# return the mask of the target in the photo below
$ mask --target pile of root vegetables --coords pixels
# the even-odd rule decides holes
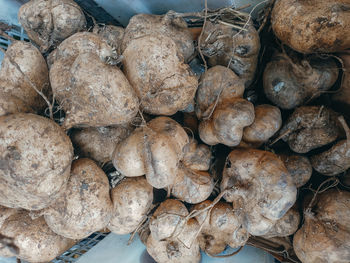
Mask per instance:
[[[350,116],[350,1],[276,0],[266,6],[254,22],[249,13],[230,7],[187,14],[170,11],[163,15],[136,14],[126,27],[98,24],[71,0],[31,0],[20,8],[18,18],[32,42],[13,41],[6,51],[0,73],[0,255],[35,262],[48,262],[94,231],[110,231],[117,234],[139,235],[149,254],[159,263],[200,263],[201,251],[213,257],[222,257],[228,247],[238,249],[247,244],[264,249],[283,262],[322,263],[350,263],[350,132],[347,122]]]

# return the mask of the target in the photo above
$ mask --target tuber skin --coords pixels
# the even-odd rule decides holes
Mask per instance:
[[[350,110],[350,61],[350,51],[340,54],[339,56],[342,60],[344,64],[345,69],[343,71],[342,81],[341,86],[337,91],[331,98],[333,103],[334,108],[338,108],[339,109],[345,114]]]
[[[285,134],[282,138],[295,153],[306,153],[312,150],[328,144],[336,140],[339,134],[339,128],[337,122],[337,113],[327,107],[319,106],[302,106],[295,109],[295,110],[284,124],[280,132],[281,135]]]
[[[350,168],[350,131],[348,125],[343,117],[339,117],[339,121],[340,121],[346,133],[346,139],[338,142],[328,150],[319,154],[315,155],[310,158],[312,166],[316,171],[324,175],[331,176],[339,174],[344,172]]]
[[[214,66],[204,73],[201,77],[196,96],[196,115],[201,122],[198,129],[201,140],[209,145],[214,145],[221,143],[230,146],[237,146],[241,141],[243,134],[243,128],[252,124],[254,120],[254,108],[253,104],[242,98],[244,90],[244,84],[240,78],[233,72],[229,69],[222,66]]]
[[[239,148],[232,151],[227,158],[220,187],[222,192],[225,191],[224,197],[227,202],[232,202],[234,206],[242,208],[243,218],[243,225],[250,234],[258,236],[266,234],[275,224],[279,219],[283,217],[296,201],[297,190],[291,177],[283,163],[275,154],[267,151],[245,148]]]
[[[286,214],[280,219],[279,219],[273,227],[263,236],[264,238],[283,237],[289,236],[294,234],[298,229],[300,222],[300,216],[299,212],[295,206],[292,207],[292,208],[288,210]]]
[[[116,50],[118,55],[121,55],[122,51],[121,49],[122,43],[124,37],[124,33],[125,29],[122,27],[111,25],[102,25],[96,24],[98,25],[95,25],[92,32],[99,35],[102,39],[106,41],[109,46]]]
[[[278,53],[273,56],[271,60],[267,65],[264,71],[263,80],[264,91],[268,99],[282,109],[293,109],[304,104],[312,99],[319,97],[324,92],[331,88],[338,78],[338,68],[333,58],[320,58],[313,56],[304,59],[300,61],[292,61],[294,57],[290,57],[286,54]]]
[[[120,125],[104,127],[92,127],[80,129],[76,129],[72,131],[70,137],[74,145],[78,155],[81,157],[86,157],[94,160],[100,164],[104,164],[111,161],[113,151],[118,143],[129,136],[134,129],[134,128],[130,123],[125,125]]]
[[[11,93],[6,93],[2,91],[0,91],[0,116],[22,112],[23,113],[35,113],[33,109],[27,105],[24,101],[15,96],[10,94]],[[0,82],[0,90],[2,84]]]
[[[197,239],[198,239],[201,249],[209,255],[215,255],[224,251],[228,245],[234,248],[236,247],[243,246],[247,241],[249,237],[249,234],[246,229],[242,226],[243,216],[239,209],[233,209],[231,204],[224,202],[219,202],[211,209],[210,214],[208,210],[195,217],[201,226],[203,224],[200,234]],[[199,210],[203,209],[211,204],[211,201],[207,200],[194,206],[193,210]]]
[[[13,257],[15,256],[20,259],[31,262],[48,262],[52,260],[74,245],[75,241],[55,234],[47,225],[43,217],[32,219],[28,211],[12,209],[12,215],[6,219],[0,228],[0,234],[1,234],[14,239],[14,244],[18,247],[19,253],[15,254],[7,248],[5,247],[0,248],[0,256],[9,257]]]
[[[332,189],[318,195],[315,202],[304,214],[304,223],[294,236],[293,243],[294,249],[299,259],[304,263],[329,263],[334,262],[345,263],[350,261],[350,227],[350,218],[349,214],[350,208],[350,192],[344,191],[337,189]]]
[[[192,218],[185,220],[186,216],[189,214],[187,209],[184,204],[177,200],[172,199],[168,199],[161,203],[154,213],[150,221],[149,228],[150,226],[150,234],[147,240],[147,252],[154,258],[156,262],[161,263],[171,262],[172,263],[193,263],[200,262],[200,251],[198,242],[195,235],[198,233],[200,227],[196,219]]]
[[[153,190],[152,186],[148,184],[146,179],[143,177],[134,177],[132,178],[126,178],[123,180],[115,187],[111,191],[111,196],[113,204],[113,214],[110,221],[109,220],[108,229],[117,234],[127,234],[133,232],[138,226],[146,217],[151,207],[153,199]]]
[[[20,7],[18,15],[18,19],[28,35],[29,38],[40,47],[41,52],[46,52],[52,47],[54,48],[59,45],[62,41],[75,33],[86,29],[86,20],[83,12],[77,3],[71,0],[31,0]]]
[[[290,175],[291,175],[296,186],[298,188],[304,185],[308,182],[311,177],[312,173],[312,166],[308,157],[300,155],[292,155],[280,154],[279,156],[281,160],[282,160]]]
[[[178,50],[177,46],[173,39],[164,35],[158,34],[156,35],[147,35],[133,40],[128,44],[123,53],[124,72],[130,83],[134,89],[140,101],[140,107],[147,113],[155,115],[172,115],[181,110],[184,110],[193,99],[198,85],[198,80],[188,65],[184,63],[184,59]]]
[[[4,92],[16,97],[21,100],[29,107],[36,111],[43,110],[47,105],[39,93],[33,88],[28,80],[30,80],[37,90],[41,91],[46,96],[48,95],[50,86],[48,68],[45,60],[38,49],[30,43],[22,41],[14,41],[9,47],[6,52],[0,68],[0,88],[1,92]],[[18,65],[22,72],[17,69],[16,64]]]
[[[272,28],[275,34],[281,41],[297,51],[303,53],[329,53],[341,51],[350,47],[350,37],[347,33],[350,28],[350,3],[346,0],[324,1],[312,0],[308,1],[300,0],[277,0],[273,8],[271,14],[271,22]]]
[[[183,128],[175,121],[167,117],[157,117],[145,125],[138,128],[127,138],[118,144],[114,151],[112,159],[113,164],[120,173],[127,177],[133,177],[145,175],[149,184],[156,188],[168,188],[174,196],[181,200],[191,203],[198,203],[203,201],[209,197],[213,189],[214,185],[213,179],[208,172],[211,157],[211,153],[208,147],[204,145],[199,145],[195,142],[190,142],[188,136]]]
[[[200,47],[204,56],[208,57],[208,62],[210,66],[222,65],[229,68],[242,79],[247,86],[251,83],[254,78],[257,65],[259,51],[260,49],[260,41],[258,33],[251,22],[244,26],[246,30],[240,30],[224,24],[207,21],[201,37],[201,45]]]
[[[82,158],[73,162],[71,172],[66,191],[49,207],[43,211],[44,218],[49,227],[57,234],[67,238],[76,239],[82,239],[97,231],[106,227],[112,215],[113,205],[110,196],[108,179],[102,169],[98,167],[96,163],[90,159]]]
[[[183,57],[186,62],[190,59],[194,52],[194,44],[192,39],[192,35],[190,31],[187,26],[187,24],[183,18],[176,15],[175,11],[170,11],[163,15],[141,14],[134,15],[130,20],[126,28],[122,44],[122,51],[124,51],[131,42],[132,40],[143,37],[147,35],[155,35],[153,36],[163,35],[172,39],[176,46],[178,51]]]
[[[106,63],[110,58],[114,56],[112,48],[97,35],[89,32],[75,34],[61,43],[57,50],[50,56],[50,80],[55,97],[66,112],[66,117],[62,126],[66,129],[74,127],[95,127],[115,125],[129,123],[136,115],[138,111],[138,99],[130,84],[122,72],[118,67],[110,65]]]
[[[259,147],[266,142],[281,128],[282,122],[281,112],[279,108],[271,105],[263,104],[264,105],[259,105],[255,107],[255,117],[254,121],[251,125],[244,128],[243,133],[242,141],[252,146]]]
[[[49,119],[37,115],[26,113],[18,113],[0,117],[0,205],[15,208],[23,208],[29,210],[39,210],[48,206],[54,202],[66,188],[70,173],[71,164],[73,157],[73,149],[72,144],[69,138],[57,124]]]

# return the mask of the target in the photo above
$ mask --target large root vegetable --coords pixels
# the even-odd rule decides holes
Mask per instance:
[[[72,131],[70,137],[72,141],[76,148],[77,152],[80,157],[85,157],[90,158],[102,164],[111,161],[113,151],[118,143],[129,136],[133,129],[133,126],[129,124],[125,125],[121,125],[106,127],[94,127],[86,128],[79,130],[77,129]]]
[[[179,52],[184,58],[186,62],[187,62],[194,52],[194,45],[191,33],[187,27],[187,24],[182,17],[177,16],[173,11],[170,11],[164,15],[138,14],[132,17],[129,22],[125,30],[125,34],[123,39],[122,48],[123,52],[131,42],[132,40],[143,37],[147,35],[155,35],[153,36],[163,35],[169,37],[174,41]]]
[[[274,55],[271,60],[267,65],[264,71],[263,81],[264,91],[268,99],[283,109],[292,109],[299,106],[312,99],[316,98],[331,87],[336,82],[338,75],[338,70],[337,65],[332,58],[320,58],[315,56],[299,61],[294,61],[285,54],[280,53]]]
[[[159,263],[164,263],[168,262],[173,263],[193,263],[200,262],[200,251],[198,242],[196,238],[196,233],[198,233],[200,227],[196,219],[193,218],[186,220],[188,212],[184,204],[176,200],[169,199],[161,203],[154,213],[150,221],[150,234],[147,240],[147,252]]]
[[[47,96],[49,89],[49,78],[47,65],[44,58],[36,47],[29,43],[21,41],[15,41],[7,50],[1,65],[0,74],[0,85],[1,91],[17,97],[24,102],[27,106],[32,108],[35,110],[40,110],[47,105],[42,97],[35,89]]]
[[[275,223],[275,224],[263,237],[267,238],[278,237],[284,237],[289,236],[295,233],[298,229],[300,221],[300,215],[298,210],[294,207],[292,207],[292,208],[288,210],[286,214]]]
[[[304,53],[329,53],[344,50],[350,47],[350,37],[347,33],[350,28],[350,17],[349,13],[350,7],[350,3],[346,0],[339,0],[331,1],[321,0],[323,1],[313,0],[308,1],[300,0],[277,0],[271,14],[271,22],[272,28],[275,34],[281,41],[297,51]]]
[[[169,188],[174,196],[184,201],[191,203],[197,203],[205,200],[211,193],[214,185],[210,174],[205,171],[209,169],[209,164],[211,156],[209,149],[205,146],[197,146],[196,143],[189,144],[189,139],[184,129],[175,121],[167,117],[158,117],[149,122],[143,127],[137,128],[129,137],[118,144],[114,151],[112,160],[115,168],[125,176],[130,177],[145,175],[149,184],[156,188]]]
[[[109,184],[108,179],[102,169],[97,166],[91,159],[80,159],[73,162],[71,172],[66,191],[49,207],[43,211],[45,220],[49,227],[56,233],[62,236],[73,239],[82,239],[97,231],[106,227],[111,217],[113,207],[109,192]]]
[[[222,66],[216,66],[211,68],[202,75],[196,96],[196,115],[201,122],[199,126],[199,133],[200,137],[206,144],[213,145],[220,143],[230,146],[237,146],[242,139],[244,127],[251,125],[254,120],[254,109],[253,104],[244,99],[240,98],[243,94],[244,90],[244,84],[240,78],[229,69]]]
[[[204,29],[200,43],[200,47],[204,55],[210,59],[208,61],[210,66],[220,65],[228,67],[232,70],[248,85],[251,83],[255,75],[260,47],[260,41],[258,33],[251,22],[247,23],[245,26],[245,30],[241,30],[231,26],[219,23],[214,23],[207,21],[206,25]]]
[[[127,178],[120,182],[116,187],[112,189],[111,196],[114,208],[112,217],[108,225],[108,229],[117,234],[127,234],[133,232],[138,226],[146,217],[151,207],[153,199],[153,190],[152,186],[148,184],[146,179],[143,177],[137,177],[133,178]]]
[[[337,122],[337,114],[331,109],[321,106],[303,106],[296,109],[285,123],[280,132],[284,141],[288,143],[289,147],[295,152],[300,153],[306,153],[312,150],[328,144],[336,140],[339,134],[339,128]]]
[[[93,29],[93,33],[100,35],[102,39],[106,41],[108,45],[115,49],[119,55],[122,53],[121,48],[122,42],[124,37],[124,33],[125,29],[122,27],[111,25],[105,25],[99,26],[101,25],[95,25]]]
[[[313,168],[320,173],[326,175],[331,176],[339,174],[344,172],[350,168],[350,131],[348,127],[344,118],[340,117],[339,119],[342,124],[344,129],[346,133],[346,139],[340,141],[328,150],[319,154],[312,156],[310,160]]]
[[[283,163],[276,155],[270,152],[259,150],[242,148],[244,149],[237,149],[232,151],[227,158],[222,180],[221,185],[221,191],[225,191],[224,197],[227,202],[232,202],[235,207],[241,207],[244,214],[243,226],[247,229],[250,234],[259,236],[267,233],[281,217],[282,218],[295,202],[297,190],[291,177]]]
[[[65,128],[70,128],[74,126],[104,126],[122,124],[130,122],[136,115],[138,110],[138,101],[136,95],[125,76],[119,68],[105,63],[109,58],[114,57],[112,48],[97,35],[92,33],[78,33],[65,40],[50,57],[50,79],[54,95],[66,112],[66,117],[63,124]]]
[[[337,189],[333,189],[322,193],[317,197],[316,202],[312,205],[311,210],[307,209],[304,215],[304,223],[303,225],[294,236],[293,245],[298,258],[304,263],[334,263],[332,262],[343,263],[350,262],[350,192],[344,191]]]
[[[201,231],[198,237],[200,248],[209,255],[215,255],[224,251],[228,245],[233,248],[243,246],[247,241],[249,237],[249,234],[246,229],[242,226],[243,216],[239,209],[234,209],[231,204],[223,202],[218,202],[210,211],[208,210],[198,214],[196,218],[200,225],[202,225]],[[208,200],[196,205],[192,209],[200,211],[212,204]]]
[[[32,0],[21,6],[18,15],[18,20],[26,31],[30,39],[38,45],[39,45],[42,52],[45,52],[52,47],[56,47],[60,42],[77,32],[84,30],[86,26],[86,20],[83,12],[75,2],[71,0]]]
[[[281,154],[279,156],[283,162],[289,173],[291,175],[296,186],[298,188],[304,185],[308,182],[311,177],[312,173],[312,166],[308,157],[300,155],[291,155]]]
[[[73,148],[69,138],[57,124],[46,118],[31,114],[20,113],[1,117],[0,118],[0,204],[4,206],[16,208],[24,208],[30,210],[38,210],[46,207],[55,201],[66,187],[70,172],[71,163],[73,156]]]
[[[184,110],[193,99],[198,85],[197,79],[192,72],[189,66],[183,62],[184,60],[177,48],[176,43],[170,38],[164,35],[148,35],[133,40],[128,44],[123,53],[124,72],[134,89],[140,101],[141,108],[147,113],[158,115],[171,115],[180,110]]]
[[[281,127],[282,123],[282,119],[281,112],[279,108],[271,105],[263,104],[264,105],[259,105],[255,107],[255,117],[254,121],[251,125],[244,128],[243,133],[242,141],[252,146],[256,147],[260,147],[264,143],[268,141]]]
[[[31,218],[28,211],[12,209],[12,215],[7,218],[0,228],[0,234],[1,234],[14,239],[14,244],[18,249],[18,255],[6,247],[0,248],[0,255],[6,257],[11,257],[15,256],[20,259],[32,262],[48,262],[60,255],[69,248],[74,245],[75,241],[70,239],[65,238],[54,233],[47,225],[43,217],[41,217],[34,219]]]

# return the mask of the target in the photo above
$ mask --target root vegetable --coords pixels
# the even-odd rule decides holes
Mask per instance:
[[[307,209],[304,215],[305,219],[303,225],[294,236],[293,245],[298,258],[304,263],[329,263],[334,262],[345,263],[350,261],[350,227],[350,192],[344,191],[337,189],[331,189],[318,195],[314,205],[312,205],[311,209]]]
[[[69,138],[57,124],[46,118],[31,114],[19,113],[0,117],[0,204],[4,206],[16,208],[24,208],[28,210],[38,210],[47,207],[56,200],[61,193],[65,191],[69,175],[73,153],[73,148]]]
[[[32,0],[21,6],[18,15],[18,19],[21,24],[32,41],[39,45],[42,52],[48,51],[51,47],[55,47],[65,39],[77,32],[85,30],[86,24],[86,20],[83,12],[75,2],[71,0]]]
[[[350,168],[350,131],[348,127],[344,118],[340,117],[339,119],[343,127],[346,132],[347,139],[339,141],[338,143],[333,146],[328,150],[319,154],[312,156],[310,160],[313,168],[320,173],[326,175],[331,176],[339,174],[344,172]]]
[[[102,39],[106,41],[108,45],[117,50],[118,55],[122,54],[121,47],[122,43],[125,29],[121,27],[110,25],[105,25],[101,26],[99,25],[95,25],[93,29],[93,33],[100,35]]]
[[[6,236],[14,239],[14,243],[18,248],[20,254],[17,255],[7,248],[0,248],[0,256],[11,257],[15,256],[20,259],[32,262],[48,262],[52,260],[74,245],[75,241],[70,239],[65,238],[54,233],[47,225],[43,217],[41,217],[34,219],[31,218],[28,211],[22,210],[18,210],[12,209],[15,210],[13,214],[7,218],[0,228],[0,233]]]
[[[188,136],[182,127],[175,121],[167,117],[158,117],[149,122],[146,126],[138,128],[126,139],[118,144],[113,154],[112,160],[115,168],[125,176],[130,177],[145,175],[149,184],[156,188],[168,188],[172,189],[172,194],[181,200],[191,203],[197,203],[205,200],[211,194],[214,184],[210,174],[205,171],[208,170],[211,157],[210,150],[205,146],[199,146],[193,141],[190,145]]]
[[[350,29],[350,15],[349,17],[350,4],[347,0],[325,1],[321,1],[313,0],[309,1],[297,0],[278,0],[275,4],[271,14],[271,22],[272,28],[275,34],[281,41],[297,51],[303,53],[328,53],[340,51],[349,48],[350,44],[350,39],[349,35],[345,33]]]
[[[129,136],[133,129],[133,127],[130,123],[126,125],[122,125],[106,127],[94,127],[86,128],[79,130],[73,130],[70,136],[73,143],[76,147],[77,152],[80,157],[85,157],[90,158],[96,161],[101,164],[111,161],[113,151],[118,143]]]
[[[331,88],[336,81],[338,76],[338,66],[332,58],[321,58],[314,56],[298,61],[293,61],[294,57],[289,57],[285,54],[280,53],[274,55],[271,60],[267,65],[264,71],[263,81],[264,91],[268,99],[283,109],[292,109],[301,105],[310,100],[318,97],[325,91]]]
[[[295,110],[286,122],[280,132],[281,135],[285,135],[282,138],[294,152],[301,153],[306,153],[312,150],[328,144],[336,140],[339,133],[339,128],[337,124],[337,114],[331,109],[321,106],[302,106]]]
[[[113,204],[114,208],[112,217],[108,225],[108,229],[117,234],[127,234],[133,232],[138,226],[145,218],[151,207],[153,199],[153,190],[152,186],[148,184],[146,179],[143,177],[136,177],[134,178],[127,178],[120,182],[116,187],[112,189],[111,194]]]
[[[234,248],[236,247],[243,246],[247,241],[249,237],[249,233],[247,231],[242,225],[243,215],[239,209],[233,209],[231,204],[223,202],[219,202],[211,209],[210,214],[208,210],[199,214],[196,218],[200,225],[203,225],[200,233],[198,239],[201,249],[209,255],[215,255],[224,251],[227,245],[228,245]],[[193,210],[199,210],[203,209],[212,203],[208,200],[194,206]]]
[[[244,128],[242,140],[246,143],[255,147],[259,147],[266,142],[280,129],[282,124],[282,120],[281,113],[278,107],[273,106],[264,104],[265,105],[259,105],[255,107],[255,117],[254,121],[251,125]]]
[[[80,159],[73,162],[71,172],[66,191],[49,207],[43,211],[45,220],[49,227],[56,233],[64,237],[75,239],[82,239],[97,231],[106,227],[111,217],[113,207],[109,192],[109,184],[108,179],[102,169],[97,166],[91,159]]]
[[[25,103],[24,101],[13,95],[0,91],[0,116],[16,113],[21,113],[19,112],[26,113],[34,113],[34,110]]]
[[[260,41],[258,33],[251,22],[247,23],[244,31],[221,23],[214,23],[207,21],[205,28],[203,30],[201,45],[200,47],[204,55],[210,59],[208,61],[210,66],[221,65],[226,67],[227,66],[233,71],[248,85],[251,83],[254,77],[257,65],[259,51],[260,49]]]
[[[19,41],[15,41],[7,50],[1,65],[0,74],[0,85],[1,91],[17,97],[24,102],[30,107],[37,111],[43,109],[47,105],[41,96],[33,87],[31,83],[40,91],[47,96],[49,89],[49,78],[47,65],[39,50],[30,43]],[[20,72],[16,66],[18,66],[21,71]]]
[[[292,207],[282,218],[278,220],[274,226],[262,237],[266,238],[279,237],[284,237],[289,236],[295,233],[298,229],[300,221],[300,215],[296,207]]]
[[[111,47],[95,34],[94,33],[78,33],[65,40],[52,55],[50,59],[51,66],[50,71],[50,79],[54,95],[66,112],[66,117],[63,124],[66,129],[76,126],[91,126],[95,127],[100,126],[116,125],[130,122],[136,116],[138,109],[138,101],[136,95],[133,90],[128,81],[119,68],[105,63],[109,58],[114,56]]]
[[[170,38],[174,41],[176,46],[179,53],[181,53],[186,62],[191,57],[194,52],[194,44],[192,39],[192,35],[190,31],[187,27],[187,24],[183,18],[175,15],[177,14],[172,11],[170,11],[164,15],[138,14],[132,17],[129,22],[125,30],[125,34],[123,39],[122,48],[123,52],[131,42],[132,40],[143,37],[147,35],[155,35],[153,36],[163,35]]]
[[[169,199],[160,204],[160,205],[156,210],[153,215],[150,222],[150,229],[151,233],[147,240],[147,252],[159,263],[167,262],[176,263],[191,263],[200,262],[200,251],[198,242],[195,235],[199,230],[199,225],[196,219],[192,218],[188,220],[184,220],[188,213],[188,212],[184,204],[176,200]]]
[[[312,167],[310,161],[307,156],[297,155],[287,155],[284,154],[280,155],[281,160],[283,161],[290,175],[291,175],[296,186],[298,188],[306,184],[309,180],[312,174]]]
[[[183,58],[177,49],[176,43],[170,38],[164,35],[148,35],[132,40],[127,46],[123,54],[124,72],[137,94],[139,98],[141,108],[147,113],[158,115],[171,115],[180,110],[184,110],[193,99],[198,85],[197,79],[192,72],[189,66],[185,64]]]
[[[234,207],[241,207],[244,214],[243,225],[250,234],[259,236],[267,233],[275,224],[292,206],[295,203],[297,191],[291,176],[278,156],[270,152],[259,150],[244,148],[246,149],[237,149],[232,151],[227,158],[222,180],[221,185],[221,191],[225,191],[224,197],[227,202],[233,202]]]

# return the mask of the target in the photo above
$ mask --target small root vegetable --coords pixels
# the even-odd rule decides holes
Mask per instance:
[[[127,234],[133,232],[138,226],[146,217],[151,207],[153,199],[153,190],[152,186],[148,184],[146,179],[143,177],[137,177],[133,178],[127,178],[120,182],[116,187],[112,189],[111,196],[114,208],[113,209],[113,214],[110,221],[109,220],[108,229],[117,234]]]
[[[142,37],[132,40],[125,49],[123,53],[124,72],[134,89],[140,101],[141,108],[147,113],[158,115],[171,115],[180,110],[184,110],[193,99],[198,85],[198,81],[188,65],[184,63],[184,60],[178,50],[175,42],[170,38],[164,35],[147,35]]]
[[[70,137],[72,141],[76,148],[77,154],[81,157],[85,157],[90,158],[96,161],[101,164],[111,161],[113,151],[118,143],[129,136],[132,131],[134,127],[130,124],[125,125],[121,125],[105,127],[94,127],[84,128],[80,130],[77,129],[72,131]]]
[[[185,61],[187,62],[194,52],[194,45],[191,32],[187,27],[187,24],[183,18],[175,15],[177,14],[172,11],[170,11],[164,15],[138,14],[132,17],[129,22],[125,30],[125,33],[122,44],[122,51],[124,51],[131,42],[132,40],[143,37],[147,35],[163,35],[170,38],[174,41],[179,52],[183,56]]]
[[[308,182],[311,177],[312,173],[312,167],[309,158],[305,156],[299,155],[289,155],[281,154],[280,157],[283,162],[289,173],[291,175],[296,186],[298,188],[304,185]]]
[[[30,43],[20,41],[16,41],[10,45],[6,52],[1,65],[0,74],[0,83],[1,91],[17,97],[24,102],[30,107],[37,111],[42,109],[47,105],[42,97],[35,89],[35,88],[46,96],[49,91],[49,78],[47,65],[45,60],[37,48]]]
[[[267,65],[264,71],[263,81],[264,91],[268,99],[283,109],[292,109],[305,103],[312,99],[319,97],[324,92],[331,88],[338,78],[338,68],[333,58],[321,58],[314,56],[298,61],[293,61],[293,59],[286,54],[278,53],[273,56],[271,61]]]
[[[236,247],[243,246],[247,241],[249,237],[249,234],[246,229],[242,227],[243,215],[239,209],[233,209],[231,204],[223,202],[218,202],[210,211],[208,210],[197,215],[196,218],[200,225],[203,225],[200,233],[197,239],[198,239],[201,249],[209,255],[215,255],[224,251],[227,245],[228,245],[234,248]],[[199,204],[195,205],[193,209],[198,211],[207,207],[211,204],[211,201],[207,200]]]
[[[34,110],[25,103],[24,101],[13,95],[0,91],[0,116],[16,113],[21,113],[19,112],[26,113],[34,113]],[[2,85],[1,83],[0,86]]]
[[[205,200],[211,194],[214,184],[210,174],[205,171],[209,169],[211,155],[210,150],[204,145],[197,146],[196,142],[189,143],[189,139],[184,129],[175,121],[167,117],[158,117],[147,123],[147,125],[137,128],[130,136],[118,144],[113,154],[112,160],[115,168],[125,176],[132,177],[145,175],[149,184],[156,188],[168,188],[172,190],[172,194],[181,200],[191,203],[197,203]]]
[[[42,52],[46,52],[52,47],[58,46],[60,42],[77,32],[85,30],[86,26],[86,20],[83,12],[79,6],[73,0],[31,0],[20,7],[18,15],[18,19],[21,24],[32,41],[39,45]]]
[[[4,206],[16,208],[23,208],[29,210],[39,210],[48,206],[56,200],[61,193],[65,191],[70,172],[71,163],[73,156],[73,148],[70,139],[56,123],[46,118],[31,114],[19,113],[0,117],[0,204]]]
[[[225,191],[224,197],[227,202],[233,202],[234,207],[241,207],[244,214],[243,226],[247,229],[250,234],[259,236],[267,233],[279,219],[283,217],[296,201],[297,190],[291,177],[283,163],[275,154],[265,151],[246,148],[238,149],[232,151],[227,158],[222,180],[221,185],[221,192]]]
[[[281,128],[282,122],[281,112],[280,112],[279,108],[271,105],[263,104],[265,105],[259,105],[255,107],[255,117],[254,121],[251,125],[244,128],[243,133],[242,141],[248,144],[256,147],[260,147],[264,143],[266,142]]]
[[[296,207],[292,207],[292,208],[288,210],[286,214],[275,223],[275,224],[263,237],[268,239],[274,237],[284,237],[289,236],[295,233],[298,229],[300,221],[300,215]]]
[[[336,175],[344,172],[350,168],[350,131],[348,126],[344,118],[340,116],[339,120],[343,126],[346,133],[346,139],[338,142],[328,150],[319,154],[315,155],[310,158],[312,166],[316,171],[320,173],[325,175],[330,176]]]
[[[244,26],[246,30],[241,30],[231,26],[220,23],[215,23],[207,21],[204,29],[203,30],[202,39],[200,47],[204,55],[210,59],[208,61],[210,66],[220,65],[229,67],[234,72],[248,85],[251,83],[254,77],[257,65],[260,46],[260,41],[258,33],[251,22],[249,22]]]
[[[312,150],[328,144],[336,140],[339,134],[339,128],[337,122],[337,114],[332,110],[323,106],[302,106],[295,109],[295,110],[286,122],[280,131],[283,140],[288,143],[289,147],[296,153],[306,153]]]
[[[99,26],[101,25],[95,25],[93,29],[93,33],[98,34],[102,39],[106,41],[108,45],[117,50],[118,55],[121,55],[122,51],[121,52],[121,47],[124,35],[124,33],[125,29],[121,27],[112,25],[105,25]]]
[[[60,255],[69,248],[74,245],[75,241],[70,239],[65,238],[54,233],[47,225],[43,217],[41,217],[34,219],[31,218],[28,211],[22,210],[17,210],[13,209],[14,211],[12,215],[7,218],[0,228],[0,234],[1,234],[14,239],[14,244],[18,249],[19,254],[15,254],[7,248],[0,248],[0,255],[6,257],[11,257],[15,256],[20,259],[31,262],[48,262]]]
[[[169,199],[160,204],[160,205],[156,210],[151,218],[149,227],[151,232],[147,240],[147,252],[159,263],[164,263],[168,262],[173,263],[193,263],[200,262],[200,251],[198,242],[196,239],[196,233],[198,233],[200,227],[196,219],[192,218],[185,220],[185,219],[188,214],[187,208],[180,201]]]
[[[78,33],[63,41],[56,51],[51,55],[50,79],[54,95],[66,112],[66,116],[63,125],[66,129],[73,127],[94,126],[92,127],[115,125],[128,123],[136,116],[138,109],[138,102],[137,97],[127,79],[119,68],[105,63],[109,58],[114,56],[112,49],[99,36],[92,33],[84,32],[86,33]]]
[[[106,227],[112,215],[113,206],[109,192],[109,184],[108,179],[102,169],[97,166],[91,159],[78,159],[72,163],[71,175],[69,179],[66,191],[49,207],[43,211],[45,220],[49,227],[56,233],[64,237],[75,239],[82,239],[97,231]]]
[[[350,3],[346,0],[324,1],[312,0],[308,1],[300,0],[278,0],[275,4],[271,14],[271,22],[272,28],[275,34],[281,41],[297,51],[303,53],[328,53],[341,51],[350,47],[350,36],[346,33],[350,28],[350,17],[349,13],[350,7]]]
[[[196,100],[197,104],[195,109],[197,117],[201,121],[198,129],[200,137],[206,144],[213,145],[220,143],[230,146],[237,146],[241,141],[243,133],[243,128],[252,124],[254,120],[254,109],[253,104],[241,98],[244,91],[244,84],[240,78],[233,72],[229,69],[222,66],[216,66],[211,68],[202,75],[196,96]]]
[[[332,189],[318,195],[315,202],[309,210],[308,208],[304,214],[304,223],[294,236],[293,245],[298,258],[304,263],[328,263],[335,262],[343,263],[350,262],[350,204],[350,192],[344,191],[337,189]]]

